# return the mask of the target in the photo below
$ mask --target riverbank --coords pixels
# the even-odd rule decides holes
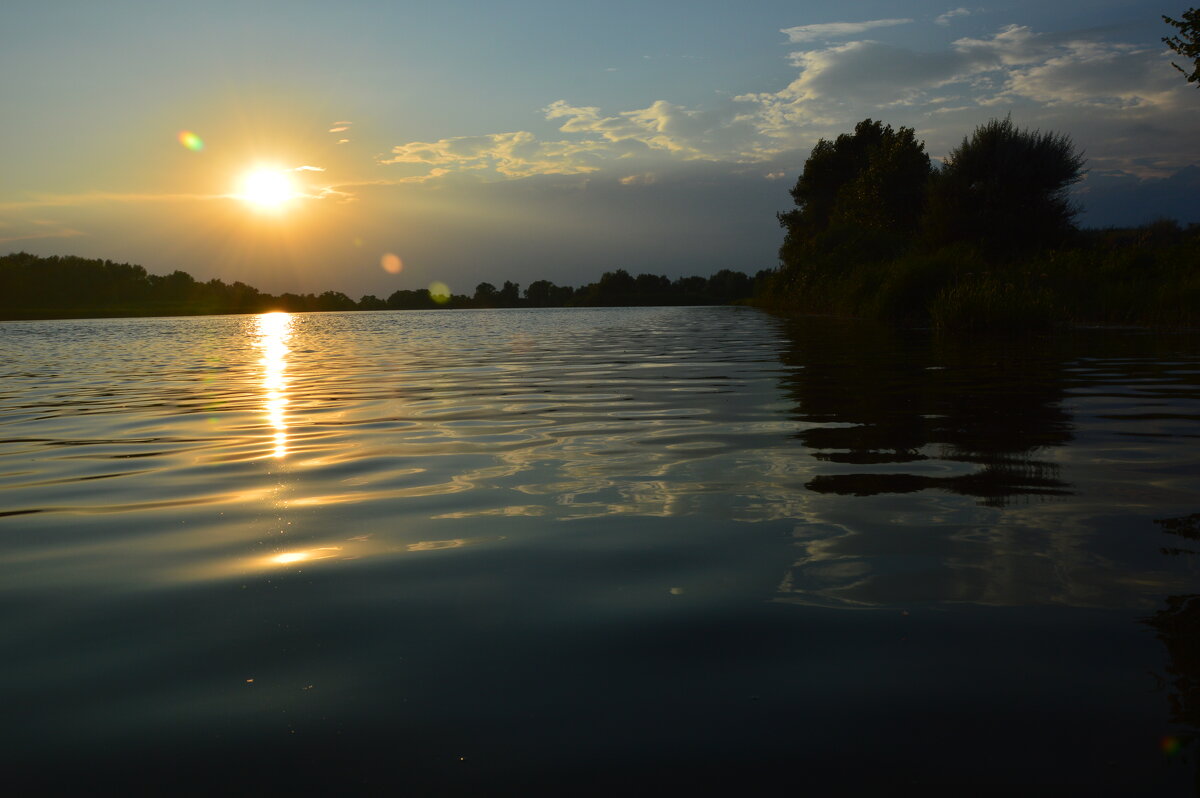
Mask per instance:
[[[957,246],[893,257],[871,257],[864,247],[835,248],[807,260],[800,268],[780,269],[754,303],[769,310],[787,313],[817,313],[870,318],[910,324],[926,324],[945,330],[1042,330],[1064,325],[1133,325],[1171,328],[1200,326],[1200,224],[1182,228],[1172,222],[1161,222],[1139,228],[1079,231],[1066,246],[1011,260],[990,259],[971,247]]]

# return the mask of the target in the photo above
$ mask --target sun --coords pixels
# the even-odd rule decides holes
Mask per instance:
[[[257,169],[246,174],[242,179],[239,197],[257,208],[264,210],[279,210],[295,196],[295,185],[289,173],[285,171],[266,169]]]

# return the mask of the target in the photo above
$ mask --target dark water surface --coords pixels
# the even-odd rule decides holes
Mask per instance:
[[[980,343],[823,320],[783,322],[746,308],[457,311],[0,323],[0,705],[6,780],[32,792],[251,794],[679,794],[717,785],[731,794],[1194,794],[1200,706],[1200,343],[1195,336],[1094,330],[1021,341]]]

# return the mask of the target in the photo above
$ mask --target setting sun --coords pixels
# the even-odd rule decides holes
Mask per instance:
[[[240,198],[261,209],[277,210],[295,196],[295,188],[291,177],[287,172],[267,169],[258,169],[245,175],[242,180]]]

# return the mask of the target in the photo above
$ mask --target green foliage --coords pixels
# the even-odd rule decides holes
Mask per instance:
[[[992,120],[979,127],[950,154],[931,186],[929,209],[925,221],[927,240],[934,245],[965,243],[977,247],[989,257],[1005,257],[1061,243],[1074,228],[1073,220],[1078,210],[1072,206],[1067,195],[1068,188],[1082,178],[1084,158],[1076,152],[1069,135],[1018,129],[1009,118]]]
[[[911,254],[886,264],[876,290],[871,293],[869,315],[899,321],[920,322],[929,318],[931,313],[931,300],[956,283],[962,275],[975,273],[982,270],[982,263],[975,252],[957,246],[927,254]]]
[[[1172,62],[1172,66],[1184,74],[1188,82],[1196,84],[1200,89],[1200,10],[1193,7],[1181,14],[1181,19],[1174,19],[1165,15],[1161,18],[1167,23],[1177,29],[1178,34],[1161,39],[1171,50],[1185,58],[1192,59],[1192,70],[1190,75],[1186,68]]]
[[[911,128],[894,129],[888,125],[867,118],[856,125],[854,133],[839,135],[833,142],[822,138],[815,146],[791,192],[797,208],[779,215],[780,224],[787,229],[787,236],[781,256],[785,262],[811,245],[817,237],[829,230],[848,226],[902,234],[915,230],[923,206],[925,185],[931,173],[929,158]]]
[[[874,123],[872,139],[865,152],[865,162],[854,177],[838,193],[830,224],[837,226],[851,225],[882,233],[907,234],[916,231],[924,205],[926,185],[933,171],[923,143],[916,140],[914,129],[902,127],[893,132],[891,127]],[[863,127],[861,122],[856,131],[856,136]]]
[[[841,279],[862,264],[893,257],[905,250],[918,228],[928,183],[932,172],[929,158],[911,128],[895,128],[867,118],[857,125],[853,134],[842,134],[832,141],[821,139],[814,148],[791,193],[797,207],[777,217],[787,233],[779,255],[789,293],[813,291],[828,278]]]
[[[40,257],[20,251],[0,258],[0,318],[30,318],[86,316],[163,315],[260,312],[274,299],[241,282],[228,284],[216,279],[201,284],[185,272],[176,271],[168,275],[150,275],[140,266],[103,260],[64,256]]]
[[[757,304],[783,311],[865,317],[974,333],[993,329],[1007,334],[1041,331],[1060,323],[1200,327],[1200,224],[1183,229],[1173,221],[1160,221],[1137,228],[1082,231],[1066,245],[1006,259],[986,258],[977,249],[961,244],[935,249],[917,249],[892,259],[844,264],[839,274],[799,284],[792,273],[777,270],[758,295]]]

